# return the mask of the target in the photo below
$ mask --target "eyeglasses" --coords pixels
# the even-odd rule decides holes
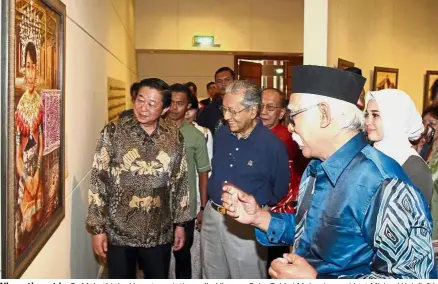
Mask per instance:
[[[231,116],[231,118],[233,118],[239,113],[240,113],[245,110],[249,108],[250,107],[245,107],[245,108],[239,111],[236,111],[230,108],[229,108],[222,106],[219,108],[223,115],[224,117],[228,111],[229,112]]]
[[[276,110],[278,108],[282,108],[277,106],[276,106],[272,104],[264,105],[266,104],[262,104],[261,103],[260,108],[261,113],[265,107],[269,112],[272,112]]]
[[[295,127],[295,123],[293,117],[297,115],[313,108],[319,105],[320,104],[317,104],[304,108],[301,109],[293,112],[291,112],[288,114],[290,123],[291,123],[293,127]]]

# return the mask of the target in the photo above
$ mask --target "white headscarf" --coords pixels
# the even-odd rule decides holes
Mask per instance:
[[[417,152],[413,149],[409,140],[414,141],[419,139],[424,130],[421,116],[418,112],[412,99],[403,91],[395,89],[386,89],[384,90],[370,92],[366,97],[366,109],[369,101],[374,99],[377,103],[379,110],[383,128],[383,139],[375,143],[374,147],[394,159],[402,166],[410,156],[414,155],[419,156]]]

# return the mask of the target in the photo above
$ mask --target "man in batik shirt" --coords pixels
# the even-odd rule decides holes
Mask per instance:
[[[170,87],[161,79],[144,79],[139,84],[134,103],[134,113],[114,122],[109,123],[102,131],[98,142],[92,169],[89,196],[89,209],[86,222],[92,234],[92,245],[95,253],[107,260],[109,278],[136,278],[136,266],[137,262],[147,278],[167,278],[168,274],[172,244],[175,251],[183,247],[185,239],[184,229],[185,223],[191,219],[189,203],[188,181],[184,142],[178,128],[170,125],[160,118],[169,108],[171,100]],[[174,223],[177,226],[173,234]]]
[[[292,93],[288,107],[291,112],[289,130],[306,157],[313,158],[303,175],[299,191],[297,215],[271,212],[260,209],[253,197],[231,185],[224,186],[223,201],[229,215],[239,222],[256,226],[257,239],[263,246],[293,244],[293,252],[273,261],[268,273],[275,278],[436,278],[437,274],[431,240],[432,226],[429,208],[420,191],[414,187],[398,163],[369,145],[362,131],[364,120],[363,115],[356,105],[365,81],[362,76],[343,70],[319,66],[296,66],[292,73],[293,82]]]

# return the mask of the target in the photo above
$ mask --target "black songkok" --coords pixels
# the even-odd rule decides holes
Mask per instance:
[[[320,66],[306,65],[293,67],[292,74],[292,93],[305,93],[329,97],[345,101],[356,105],[364,86],[366,79],[356,73],[334,68]]]

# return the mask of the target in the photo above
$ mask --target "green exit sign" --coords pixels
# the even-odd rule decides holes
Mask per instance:
[[[193,38],[193,46],[204,46],[219,47],[220,45],[215,42],[215,38],[214,36],[196,35]]]

